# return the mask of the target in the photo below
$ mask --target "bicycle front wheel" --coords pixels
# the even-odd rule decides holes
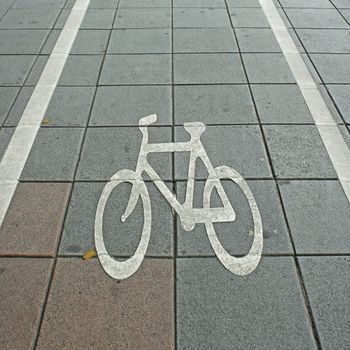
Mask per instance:
[[[103,268],[108,275],[115,279],[121,280],[129,277],[137,271],[143,260],[147,250],[149,242],[151,230],[151,209],[149,193],[145,184],[142,180],[138,179],[135,172],[130,170],[124,169],[115,174],[105,186],[98,203],[95,219],[95,245],[98,257]],[[125,261],[118,261],[109,255],[104,242],[103,233],[103,218],[105,207],[109,197],[114,189],[119,185],[126,182],[130,183],[137,192],[141,198],[143,207],[144,219],[142,233],[140,241],[133,255]]]
[[[249,253],[242,257],[235,257],[229,254],[222,245],[217,236],[212,222],[208,220],[205,224],[208,237],[211,245],[220,262],[230,271],[235,274],[243,276],[249,274],[255,270],[261,258],[263,243],[263,232],[261,216],[255,199],[247,183],[239,173],[233,169],[225,166],[214,168],[214,178],[219,180],[224,179],[232,180],[236,184],[237,184],[247,199],[253,219],[254,229],[254,237]],[[211,194],[215,186],[215,182],[210,179],[207,179],[204,190],[203,201],[203,207],[209,209]]]

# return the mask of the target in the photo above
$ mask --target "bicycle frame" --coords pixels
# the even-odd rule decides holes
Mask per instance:
[[[219,180],[214,175],[214,168],[200,140],[201,135],[205,129],[204,123],[188,123],[184,124],[184,128],[191,136],[190,141],[185,142],[163,143],[156,143],[152,144],[148,143],[148,131],[147,126],[153,123],[149,121],[148,125],[144,125],[140,124],[139,128],[143,136],[136,168],[136,177],[138,181],[142,181],[142,172],[147,173],[162,194],[179,216],[183,227],[187,231],[192,230],[196,223],[219,222],[230,222],[235,221],[236,215]],[[184,203],[180,204],[173,193],[172,193],[149,163],[146,156],[150,153],[162,153],[164,152],[190,152],[190,156],[187,185],[186,186],[186,195]],[[195,164],[198,157],[202,160],[209,173],[207,181],[211,181],[216,189],[224,207],[216,208],[193,208]],[[122,216],[123,223],[131,213],[136,205],[139,195],[137,186],[133,186],[129,201],[125,212]],[[150,116],[143,119],[152,117]]]
[[[183,228],[187,231],[193,230],[196,223],[204,223],[209,241],[217,257],[226,269],[235,274],[243,276],[253,272],[256,268],[261,258],[263,243],[263,234],[261,216],[255,199],[248,185],[242,176],[235,170],[226,166],[213,167],[199,138],[205,129],[204,123],[184,123],[184,128],[192,136],[189,142],[160,143],[149,144],[147,127],[158,119],[155,114],[139,119],[139,127],[143,135],[137,163],[136,171],[125,169],[120,170],[112,176],[103,189],[96,209],[95,226],[95,246],[101,264],[106,272],[115,279],[124,279],[129,277],[137,271],[145,256],[150,240],[152,218],[150,197],[141,175],[145,171],[154,182],[156,186],[179,216]],[[114,188],[124,182],[132,183],[132,189],[127,207],[120,220],[124,222],[133,211],[140,198],[142,203],[144,216],[142,234],[138,245],[133,255],[125,261],[119,261],[110,256],[106,247],[103,236],[103,217],[106,204],[110,195]],[[232,222],[237,218],[220,182],[223,179],[228,179],[235,183],[243,193],[248,202],[254,225],[254,238],[249,252],[241,257],[235,257],[223,247],[216,233],[213,223],[218,222]],[[175,196],[167,187],[149,163],[146,156],[150,153],[159,153],[161,152],[190,152],[190,158],[185,200],[183,204],[179,203]],[[195,164],[198,157],[202,160],[208,171],[209,175],[205,183],[203,194],[203,208],[193,208]],[[215,187],[223,205],[219,208],[211,208],[210,204],[211,194]]]

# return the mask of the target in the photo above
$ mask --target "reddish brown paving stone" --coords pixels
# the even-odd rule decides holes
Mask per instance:
[[[49,259],[2,258],[0,258],[0,348],[3,350],[25,350],[32,349],[34,344],[36,334],[39,324],[40,317],[48,286],[53,260]]]
[[[52,256],[55,254],[59,238],[70,191],[71,185],[67,183],[20,183],[17,188],[14,196],[7,213],[0,231],[0,254],[5,255],[47,255]]]
[[[38,343],[37,350],[50,349],[70,350],[79,349],[121,349],[164,350],[173,349],[174,338],[173,273],[173,261],[166,259],[146,259],[136,273],[128,279],[119,282],[106,275],[102,269],[97,259],[86,261],[75,258],[60,258],[56,266],[53,282]]]

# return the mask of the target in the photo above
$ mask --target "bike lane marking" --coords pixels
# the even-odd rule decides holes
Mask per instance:
[[[15,191],[25,164],[28,157],[52,96],[64,67],[71,49],[88,7],[90,0],[76,0],[74,5],[58,39],[36,86],[29,100],[17,126],[0,163],[0,228],[2,224]]]
[[[184,124],[184,128],[191,136],[190,141],[182,142],[151,144],[148,140],[148,126],[157,121],[157,116],[154,114],[140,119],[139,128],[143,136],[135,172],[127,169],[120,170],[112,176],[105,186],[98,203],[96,211],[94,232],[96,251],[102,266],[106,273],[114,279],[121,280],[129,277],[137,271],[145,256],[150,239],[152,214],[149,194],[142,178],[142,172],[146,172],[153,181],[160,192],[168,202],[170,207],[178,214],[183,228],[190,232],[197,223],[205,223],[209,241],[217,257],[224,267],[234,274],[242,276],[249,274],[254,271],[260,262],[263,246],[263,232],[261,216],[255,199],[248,185],[242,176],[235,170],[225,166],[213,167],[203,145],[199,140],[201,135],[205,130],[205,123],[193,122]],[[124,182],[129,182],[133,187],[127,208],[121,218],[123,223],[133,211],[139,197],[141,197],[144,213],[144,223],[140,241],[136,250],[131,257],[123,261],[117,261],[109,254],[105,245],[103,235],[103,219],[105,207],[109,197],[115,187]],[[239,186],[247,200],[252,214],[254,227],[254,238],[249,252],[242,257],[236,257],[229,254],[222,245],[219,240],[213,226],[214,222],[233,222],[237,218],[220,182],[221,179],[229,179]],[[173,193],[169,190],[147,161],[147,154],[154,152],[191,152],[188,170],[188,179],[186,191],[186,199],[184,203],[180,204]],[[202,160],[209,173],[208,179],[204,188],[203,209],[193,208],[194,177],[196,161],[199,157]],[[211,192],[215,187],[223,205],[221,212],[210,207]]]
[[[313,118],[316,126],[337,174],[346,196],[350,203],[350,151],[343,137],[310,72],[302,58],[281,16],[272,0],[258,0],[261,6],[291,70]]]

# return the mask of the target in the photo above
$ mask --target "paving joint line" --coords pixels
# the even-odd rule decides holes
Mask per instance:
[[[298,268],[298,262],[295,256],[296,255],[296,251],[293,239],[286,215],[281,194],[279,188],[276,175],[272,161],[265,134],[264,130],[262,126],[260,117],[252,91],[249,78],[247,72],[242,56],[242,55],[236,33],[230,16],[230,20],[240,54],[243,68],[248,83],[249,89],[254,106],[256,114],[258,119],[264,145],[267,156],[276,188],[279,199],[284,217],[293,251],[294,252],[293,257],[302,293],[305,295],[304,300],[306,306],[308,310],[309,315],[309,319],[311,323],[311,326],[315,340],[318,345],[319,341],[319,338],[311,308],[309,309],[308,307],[310,303],[307,294],[304,294],[304,282]],[[227,7],[227,0],[225,0],[226,5]],[[319,350],[321,348],[318,346]],[[287,26],[286,29],[288,31]]]
[[[319,85],[316,82],[316,90],[311,97],[307,85],[304,89],[307,96],[306,97],[303,91],[303,83],[298,85],[302,93],[317,127],[322,141],[332,162],[334,168],[338,176],[341,185],[349,203],[350,203],[350,171],[347,169],[345,164],[350,164],[350,150],[338,126],[339,124],[335,121],[332,113],[329,108],[327,102],[332,103],[344,125],[348,125],[334,100],[331,95],[322,77],[294,27],[292,26],[295,34],[305,51],[306,57],[311,64],[322,86],[324,86],[327,96],[331,100],[326,102],[325,98],[318,89]],[[322,126],[322,121],[328,121],[330,129],[333,127],[333,130],[327,130]],[[315,81],[312,73],[307,66],[303,58],[302,61],[308,72],[312,80]],[[310,107],[308,101],[315,99],[315,97],[320,107],[316,105],[314,100]],[[290,23],[292,24],[284,8],[282,8],[283,12]],[[342,152],[336,152],[335,148],[341,147]],[[271,0],[258,0],[261,2],[268,2]],[[338,162],[336,167],[334,163],[334,158]],[[333,156],[331,156],[329,148],[333,151]],[[336,140],[337,145],[334,145],[334,137]],[[298,66],[299,70],[304,67]],[[341,159],[338,159],[340,153]],[[318,92],[319,96],[315,96]],[[329,135],[332,131],[333,135]],[[293,39],[291,38],[292,42],[294,43]],[[319,119],[318,122],[315,118]],[[328,146],[326,143],[328,140]],[[350,133],[349,128],[347,128]]]
[[[56,266],[57,260],[60,256],[59,251],[62,239],[65,229],[65,225],[70,204],[75,186],[75,180],[79,164],[82,154],[82,152],[88,128],[89,120],[90,122],[93,107],[94,103],[97,93],[97,88],[98,84],[101,74],[111,36],[112,31],[110,28],[108,39],[106,45],[106,49],[103,55],[103,59],[102,59],[97,80],[95,86],[95,88],[90,108],[89,112],[89,116],[86,122],[86,126],[80,127],[85,130],[80,144],[80,148],[73,175],[71,183],[71,187],[69,196],[65,210],[64,217],[62,224],[60,235],[55,256],[55,260],[54,265],[52,270],[51,279],[52,280]],[[112,28],[116,17],[118,6],[115,10],[112,24]],[[47,293],[47,299],[51,289],[51,281],[50,287]],[[85,0],[87,3],[87,9],[91,0]],[[42,317],[44,317],[45,309],[43,311]],[[40,332],[38,332],[38,336],[37,341],[38,341]],[[119,7],[119,1],[118,4]]]
[[[69,16],[50,56],[51,61],[49,60],[41,74],[39,80],[18,124],[9,144],[4,156],[0,164],[0,171],[3,181],[1,185],[5,189],[2,191],[0,225],[2,223],[15,191],[22,171],[40,126],[41,120],[44,115],[63,69],[70,50],[74,41],[77,31],[82,21],[90,0],[77,0],[71,11]],[[41,309],[39,322],[36,330],[33,348],[36,348],[40,333],[46,307],[50,291],[57,258],[55,257],[51,269],[50,276],[45,295],[45,299]],[[23,142],[23,147],[19,147],[22,153],[19,157],[13,155],[18,152],[18,145]],[[26,78],[26,81],[38,59],[38,54]],[[12,160],[17,164],[7,172],[8,163],[12,165]],[[55,24],[62,10],[62,8],[57,15]],[[59,241],[56,248],[56,256],[59,248]],[[48,39],[49,35],[45,38],[44,46]],[[8,178],[13,178],[10,182],[5,181]]]
[[[287,28],[274,3],[270,0],[259,0],[261,6],[264,12],[266,17],[269,22],[277,40],[281,47],[288,64],[302,92],[302,85],[299,84],[298,73],[300,78],[301,71],[306,70],[306,77],[311,80],[309,82],[306,78],[304,82],[313,83],[319,94],[319,96],[323,101],[325,103],[311,74],[293,40]],[[310,323],[315,341],[318,349],[322,349],[316,322],[312,309],[310,301],[303,277],[299,261],[296,255],[296,250],[291,230],[287,216],[286,211],[280,190],[280,183],[277,182],[277,186],[282,208],[294,254],[294,260],[299,281],[304,300],[309,316]],[[298,62],[300,67],[301,65],[303,69],[295,72],[296,62],[293,70],[293,61],[291,64],[286,55],[285,51],[299,55],[300,60],[303,62],[303,66]],[[310,109],[311,115],[315,118],[309,105],[308,101],[303,93],[305,101]],[[289,21],[289,17],[285,14],[288,21]],[[315,120],[316,126],[318,122]],[[322,140],[324,141],[322,136],[320,135]],[[281,10],[285,13],[284,9]],[[283,42],[284,39],[287,42]],[[283,32],[284,38],[282,35]]]
[[[96,183],[109,182],[110,178],[106,179],[79,179],[73,180],[67,179],[63,180],[47,179],[20,179],[18,183],[80,183]],[[244,180],[251,181],[276,181],[282,183],[288,181],[338,181],[338,178],[333,177],[313,178],[312,177],[308,178],[302,178],[304,177],[296,178],[284,178],[262,177],[252,177],[246,176]],[[177,178],[173,180],[169,179],[161,180],[162,181],[167,183],[178,182],[186,182],[188,178]],[[148,179],[146,178],[142,180],[146,183],[153,183],[160,180]],[[207,178],[203,177],[196,177],[195,180],[198,181],[206,181]],[[221,181],[231,181],[229,180],[225,179]],[[132,180],[131,178],[127,180]]]
[[[76,0],[74,6],[72,7],[61,32],[50,55],[50,56],[57,51],[70,51],[73,45],[78,32],[78,30],[85,16],[90,0]],[[51,270],[49,282],[46,290],[44,303],[41,310],[39,322],[36,332],[33,348],[35,350],[38,344],[48,301],[51,290],[55,270],[57,262],[59,249],[63,231],[65,218],[67,214],[68,209],[73,190],[73,185],[72,183],[70,190],[65,209],[64,218],[62,221],[60,229],[61,233],[58,240]],[[65,62],[58,73],[58,77],[56,77],[56,86],[54,86],[51,95],[48,100],[46,106],[44,113],[45,113],[58,82],[60,76],[63,71],[64,65],[68,57],[67,53]],[[71,17],[73,22],[72,28],[68,27],[67,23],[72,24],[70,23]],[[39,83],[48,64],[47,63],[39,79]],[[68,38],[64,36],[65,28],[67,28]],[[78,12],[78,18],[74,18],[74,12]],[[40,122],[35,137],[40,128]],[[19,184],[20,173],[17,180]],[[0,220],[0,227],[2,223],[2,220]],[[31,97],[27,106],[28,106],[32,97]],[[34,138],[32,143],[31,148],[34,142]],[[24,112],[21,118],[22,119],[25,112]],[[79,11],[80,12],[80,18],[79,19]],[[59,16],[56,19],[57,22]],[[67,0],[65,4],[69,1]]]
[[[99,70],[97,79],[95,85],[93,85],[95,88],[89,112],[89,115],[85,125],[83,127],[85,131],[83,135],[83,136],[79,153],[73,177],[73,181],[75,182],[78,168],[82,155],[84,145],[87,133],[88,130],[90,126],[89,125],[91,118],[94,105],[96,99],[97,93],[99,87],[99,83],[101,76],[102,71],[105,61],[107,54],[108,47],[110,42],[112,31],[110,28],[109,33],[109,34],[106,45],[106,49],[103,55],[99,56],[103,56]],[[117,7],[115,10],[113,19],[112,23],[112,27],[114,25],[118,10],[118,7],[120,2],[119,1]]]
[[[319,72],[318,68],[316,66],[310,56],[310,54],[318,54],[307,50],[304,44],[295,28],[294,28],[292,23],[292,28],[295,34],[303,48],[308,59],[313,68],[316,73],[318,78],[321,82],[325,89],[328,97],[335,108],[339,116],[343,123],[343,125],[345,125],[350,124],[345,121],[345,120],[339,108],[334,99],[329,91],[327,84],[325,83],[323,78]],[[328,85],[349,85],[350,83],[332,83]],[[335,55],[340,54],[342,53],[321,53],[319,54],[325,55],[330,54]],[[284,7],[283,9],[285,15],[291,23],[288,16],[286,12],[285,14]],[[345,53],[345,55],[350,55],[350,53]],[[344,29],[345,31],[349,31],[349,29]],[[350,130],[347,128],[349,132],[350,132]]]
[[[350,252],[348,253],[297,253],[295,256],[294,253],[264,253],[261,255],[265,258],[291,258],[293,257],[302,258],[306,257],[311,258],[338,257],[343,257],[350,258]],[[46,255],[31,255],[9,254],[1,254],[0,259],[43,259],[47,260],[70,259],[83,259],[83,254],[57,254],[57,257]],[[176,259],[216,259],[216,255],[189,255],[179,255]],[[169,260],[173,260],[173,255],[145,255],[145,259]],[[111,257],[118,259],[126,259],[130,257],[129,255],[120,255],[112,254]],[[242,254],[237,254],[234,256],[240,257],[245,256]],[[92,259],[99,259],[95,255]]]
[[[2,20],[5,16],[13,7],[16,1],[17,0],[14,0],[12,4],[10,6],[4,13],[1,17],[0,15],[0,23]]]
[[[7,114],[2,123],[1,127],[5,127],[5,124],[8,119],[10,114],[20,95],[22,91],[26,86],[25,84],[34,68],[34,67],[43,48],[46,44],[49,38],[49,37],[53,30],[54,26],[58,20],[60,15],[61,15],[62,9],[63,8],[61,8],[51,29],[49,30],[47,35],[40,49],[38,54],[27,54],[25,55],[31,56],[35,55],[36,57],[24,81],[22,85],[18,86],[4,86],[7,87],[12,87],[14,88],[19,87],[19,90],[15,98],[12,103],[10,108]],[[6,30],[22,30],[23,32],[23,29],[5,29]],[[15,0],[11,7],[15,4],[16,0]],[[16,56],[19,54],[14,54],[16,55],[12,55],[12,56]],[[3,16],[0,20],[1,23]],[[41,30],[39,29],[33,29],[36,30]],[[0,225],[1,227],[1,223],[0,221]],[[70,0],[65,0],[68,1]],[[3,55],[2,53],[1,56]]]
[[[177,215],[175,211],[171,208],[173,224],[172,228],[173,234],[173,299],[173,307],[174,337],[173,342],[174,350],[178,349],[177,334]],[[171,104],[172,118],[172,142],[175,142],[175,82],[174,59],[174,0],[171,0],[171,71],[171,96],[172,100]],[[172,162],[172,189],[173,193],[176,193],[177,185],[175,181],[175,154],[173,153],[171,154]]]

